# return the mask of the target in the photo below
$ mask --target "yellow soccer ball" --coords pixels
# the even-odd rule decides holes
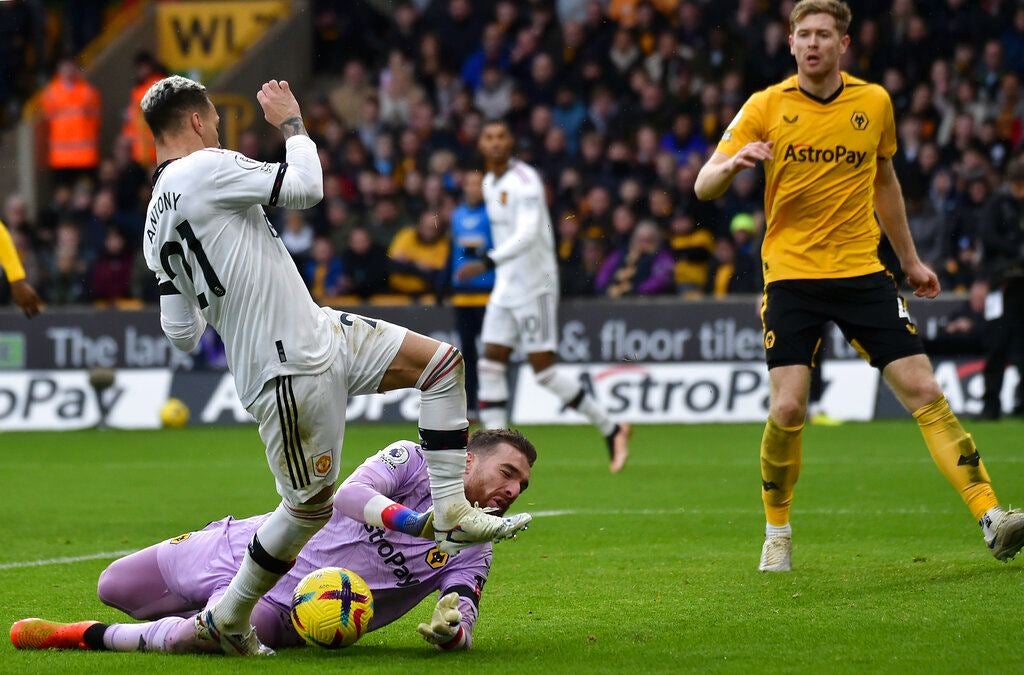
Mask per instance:
[[[187,405],[179,399],[175,398],[169,398],[161,408],[160,413],[160,420],[163,426],[167,428],[179,428],[183,427],[188,423],[190,415],[190,411]]]
[[[308,644],[328,649],[335,649],[353,645],[365,632],[374,612],[373,598],[369,587],[359,575],[347,569],[335,567],[329,567],[313,571],[301,580],[294,591],[291,608],[291,617],[294,628]]]

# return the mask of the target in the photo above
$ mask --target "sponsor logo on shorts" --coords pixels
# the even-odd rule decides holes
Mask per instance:
[[[912,323],[907,323],[906,328],[909,333],[913,335],[917,335],[918,333],[918,329],[916,325]]]
[[[442,551],[436,546],[429,551],[428,551],[425,557],[426,563],[433,569],[440,569],[447,563],[450,557],[448,553]]]
[[[386,537],[386,530],[381,527],[376,527],[369,525],[364,525],[364,530],[369,533],[368,542],[376,548],[377,554],[382,561],[391,571],[397,579],[396,586],[401,587],[409,587],[420,583],[420,581],[406,564],[406,556],[391,542]]]
[[[764,335],[764,345],[766,349],[771,349],[775,342],[775,336],[774,331],[770,330]]]
[[[313,465],[315,476],[323,477],[328,475],[333,465],[333,449],[313,457]]]
[[[192,532],[187,532],[173,538],[169,540],[169,544],[174,545],[179,544],[190,538]]]

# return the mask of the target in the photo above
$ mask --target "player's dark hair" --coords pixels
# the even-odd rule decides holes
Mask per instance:
[[[470,437],[467,450],[483,456],[503,442],[513,446],[523,454],[532,468],[537,458],[537,452],[533,444],[518,430],[508,429],[495,429],[491,430],[478,430]]]
[[[143,116],[154,136],[159,139],[167,133],[176,131],[184,125],[191,114],[195,112],[204,113],[209,109],[211,103],[203,86],[181,77],[171,76],[154,84],[147,93],[142,102]]]
[[[493,125],[498,125],[503,126],[511,135],[512,130],[510,122],[504,117],[485,118],[482,125],[481,130]]]

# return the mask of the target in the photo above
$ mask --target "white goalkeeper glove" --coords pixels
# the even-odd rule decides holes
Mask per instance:
[[[430,624],[420,623],[417,629],[425,641],[443,650],[460,649],[466,644],[465,631],[461,625],[462,613],[458,610],[459,596],[457,592],[451,592],[441,598],[437,603],[433,612]]]

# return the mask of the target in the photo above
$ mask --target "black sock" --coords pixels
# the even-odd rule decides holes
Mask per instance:
[[[83,638],[85,642],[91,650],[107,650],[102,639],[109,624],[97,623],[90,626],[85,630]]]

